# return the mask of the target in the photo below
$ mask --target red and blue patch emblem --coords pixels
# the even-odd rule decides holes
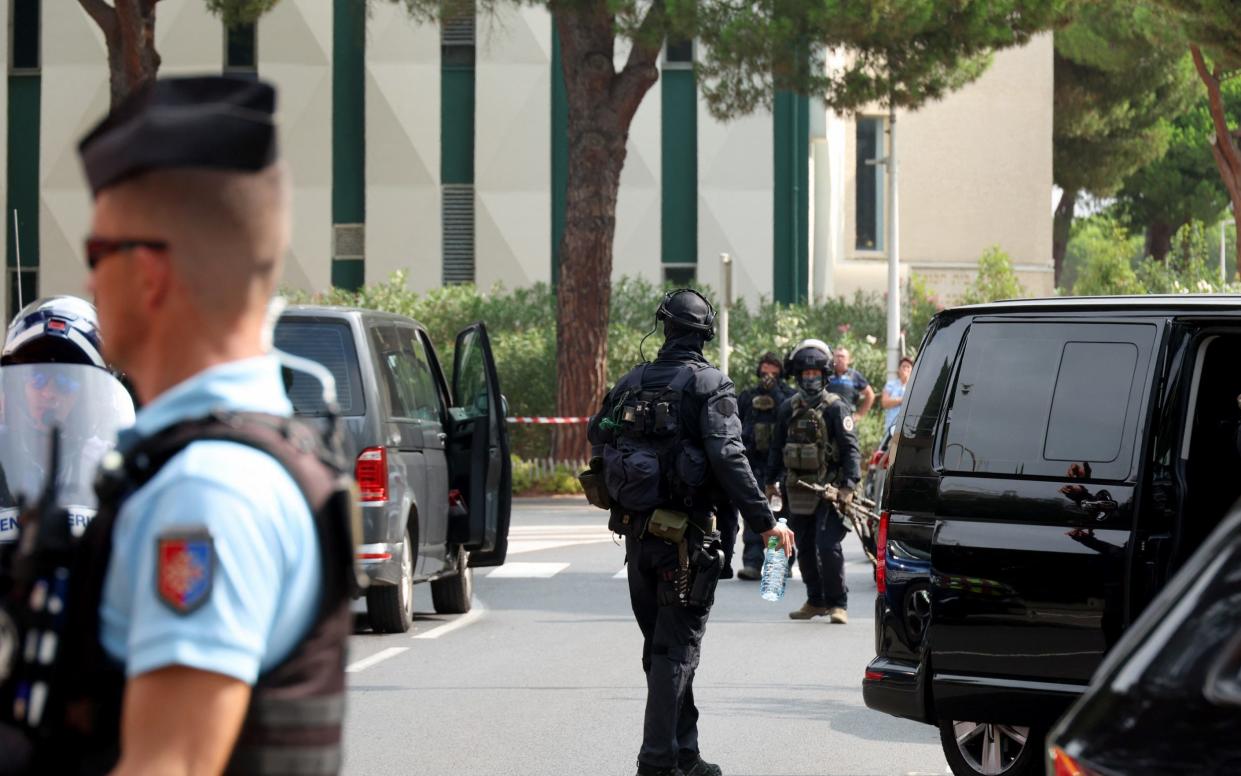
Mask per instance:
[[[157,573],[156,578],[158,597],[178,614],[189,614],[208,600],[211,591],[215,564],[213,539],[205,530],[191,533],[166,534],[157,538]]]

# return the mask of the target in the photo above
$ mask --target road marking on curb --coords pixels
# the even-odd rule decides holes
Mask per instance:
[[[491,579],[506,578],[551,578],[568,567],[570,563],[554,563],[516,562],[497,567],[486,576]]]
[[[355,662],[347,666],[345,670],[348,673],[354,673],[362,671],[374,665],[396,656],[408,650],[408,647],[389,647],[371,656]]]
[[[480,599],[474,598],[471,610],[467,613],[451,621],[421,633],[414,634],[413,639],[437,639],[447,634],[463,628],[482,618],[487,609]]]

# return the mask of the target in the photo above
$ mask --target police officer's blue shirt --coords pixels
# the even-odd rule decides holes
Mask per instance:
[[[320,583],[319,549],[308,504],[289,473],[272,456],[232,442],[204,441],[191,444],[123,504],[113,531],[113,550],[100,608],[102,645],[111,656],[123,662],[130,678],[173,664],[222,674],[253,684],[260,673],[279,664],[310,629],[317,605]],[[144,438],[181,421],[203,417],[214,410],[257,412],[289,417],[293,411],[283,388],[278,360],[269,356],[232,362],[206,370],[161,395],[138,413],[133,431]],[[206,530],[215,555],[209,588],[195,608],[184,612],[169,604],[159,585],[179,581],[161,566],[160,540]]]

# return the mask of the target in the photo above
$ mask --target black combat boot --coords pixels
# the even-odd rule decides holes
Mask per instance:
[[[645,765],[640,762],[637,765],[637,776],[686,776],[680,768],[661,768]]]
[[[718,765],[709,763],[702,759],[701,756],[696,756],[695,760],[679,763],[679,770],[686,776],[722,776],[722,770]]]

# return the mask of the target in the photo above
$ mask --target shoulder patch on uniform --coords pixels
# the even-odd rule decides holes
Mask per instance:
[[[855,427],[854,420],[851,414],[846,414],[842,420],[843,428],[848,432],[852,432]]]
[[[716,402],[716,408],[720,415],[727,417],[735,415],[738,410],[737,400],[730,396],[727,396],[720,399]]]
[[[204,528],[172,531],[157,536],[156,569],[157,595],[161,601],[179,615],[190,614],[208,600],[212,588],[216,561],[213,540],[209,532]]]

